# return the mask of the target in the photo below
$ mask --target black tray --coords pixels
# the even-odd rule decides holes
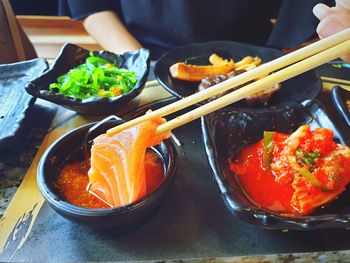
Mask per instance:
[[[25,91],[24,87],[26,83],[34,79],[43,73],[48,67],[46,60],[42,59],[34,59],[32,60],[10,64],[0,65],[0,140],[0,147],[7,146],[11,144],[14,141],[23,121],[26,117],[27,111],[35,101],[35,99]]]

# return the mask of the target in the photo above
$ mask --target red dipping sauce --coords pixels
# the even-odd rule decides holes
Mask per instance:
[[[67,202],[80,207],[97,209],[110,208],[110,206],[103,202],[93,195],[89,193],[86,189],[89,182],[88,172],[90,165],[88,161],[83,161],[79,162],[71,163],[65,165],[62,170],[54,182],[54,187],[62,199]],[[145,169],[147,189],[147,194],[152,192],[162,183],[165,178],[163,165],[156,153],[152,150],[147,150],[145,156]]]
[[[290,202],[294,191],[291,185],[279,184],[275,181],[275,177],[269,169],[264,170],[263,165],[260,160],[259,155],[263,155],[263,142],[260,141],[255,144],[242,149],[237,158],[234,162],[230,162],[230,168],[236,175],[244,191],[251,200],[259,206],[269,210],[281,213],[293,213],[293,209]],[[274,137],[275,142],[281,142],[289,135],[277,134],[279,135]]]

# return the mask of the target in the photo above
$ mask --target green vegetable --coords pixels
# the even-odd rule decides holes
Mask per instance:
[[[136,76],[134,72],[126,69],[117,67],[115,62],[112,64],[108,61],[102,58],[94,56],[93,52],[90,52],[84,63],[72,69],[65,74],[57,78],[56,83],[52,83],[49,87],[50,90],[57,92],[65,96],[73,97],[79,99],[84,99],[92,97],[113,97],[128,93],[128,92],[134,88],[137,82]]]
[[[274,145],[273,142],[274,132],[268,131],[264,131],[263,138],[263,159],[264,167],[265,169],[269,169],[272,161],[273,153],[273,149]]]
[[[314,185],[317,187],[321,188],[322,186],[320,182],[315,176],[312,172],[309,171],[306,167],[302,167],[299,171],[300,175],[302,176],[309,181]]]
[[[299,149],[297,151],[296,149],[296,154],[297,162],[300,164],[305,164],[310,166],[311,167],[315,165],[315,160],[320,158],[321,156],[321,154],[316,150],[311,151],[308,153],[305,152]]]

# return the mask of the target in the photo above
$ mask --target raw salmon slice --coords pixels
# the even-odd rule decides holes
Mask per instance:
[[[144,160],[146,149],[159,143],[170,136],[170,132],[157,136],[153,137],[154,132],[159,125],[165,122],[165,119],[159,118],[160,119],[149,120],[141,123],[112,136],[103,134],[95,138],[91,151],[91,167],[88,173],[90,184],[89,191],[101,198],[114,207],[123,206],[131,203],[145,196],[147,192],[146,185],[146,181],[144,164]]]

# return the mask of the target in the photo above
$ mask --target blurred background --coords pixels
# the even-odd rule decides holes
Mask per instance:
[[[33,1],[27,0],[26,1],[20,0],[10,0],[11,5],[15,14],[18,15],[36,15],[53,16],[57,15],[58,11],[58,1],[56,0],[31,0]]]
[[[45,58],[50,62],[57,56],[63,44],[69,42],[91,50],[100,50],[101,46],[97,45],[94,39],[88,35],[83,26],[81,21],[73,21],[68,17],[58,16],[58,0],[10,0],[13,12],[24,32],[29,39],[35,50],[37,56]]]

